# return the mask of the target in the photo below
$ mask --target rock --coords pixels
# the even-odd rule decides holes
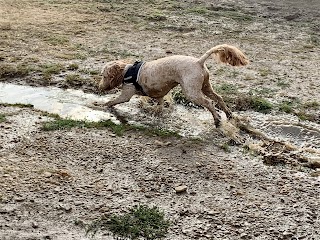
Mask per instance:
[[[35,229],[39,227],[38,223],[34,221],[32,221],[31,224],[32,228],[36,228]]]
[[[58,209],[63,210],[66,212],[71,212],[72,208],[70,205],[66,204],[67,205],[59,205]]]
[[[186,191],[187,190],[187,186],[183,185],[181,186],[177,186],[175,189],[176,193],[181,193]]]
[[[53,175],[49,172],[44,172],[43,175],[44,177],[48,178],[52,176]]]
[[[165,145],[165,143],[161,141],[157,140],[155,140],[154,143],[156,146],[160,146],[160,147]]]

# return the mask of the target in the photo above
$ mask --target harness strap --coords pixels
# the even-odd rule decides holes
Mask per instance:
[[[124,76],[123,84],[133,84],[137,90],[142,92],[143,93],[144,93],[142,88],[141,85],[140,86],[138,82],[139,78],[141,66],[145,63],[142,61],[137,61],[130,67],[129,67]]]

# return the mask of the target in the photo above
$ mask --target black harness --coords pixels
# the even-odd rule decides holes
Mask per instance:
[[[137,83],[139,71],[144,62],[142,61],[137,61],[132,65],[134,66],[129,67],[124,76],[123,84],[133,84],[137,90],[143,93],[144,93],[142,87]]]

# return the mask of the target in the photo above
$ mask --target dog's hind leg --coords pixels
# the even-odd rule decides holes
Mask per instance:
[[[214,91],[209,81],[209,75],[207,78],[206,76],[202,87],[202,92],[208,97],[213,100],[217,102],[217,104],[221,110],[222,109],[225,112],[229,120],[230,119],[232,118],[232,113],[228,107],[226,105],[222,97],[216,93]]]
[[[211,113],[214,119],[215,125],[217,127],[219,127],[221,122],[220,117],[215,108],[211,100],[207,99],[203,93],[202,94],[201,89],[197,89],[198,86],[185,86],[181,85],[183,91],[185,95],[189,100],[198,105],[200,105],[208,109]]]

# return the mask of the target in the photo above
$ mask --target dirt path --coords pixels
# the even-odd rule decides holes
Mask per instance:
[[[127,132],[121,138],[108,129],[89,129],[77,128],[48,132],[41,130],[42,122],[48,121],[48,117],[33,109],[0,105],[0,240],[29,239],[88,239],[81,223],[88,223],[105,213],[122,213],[137,203],[160,207],[172,223],[167,239],[177,240],[214,239],[320,239],[320,186],[319,167],[307,168],[303,159],[299,158],[299,151],[280,152],[281,161],[272,166],[267,165],[264,157],[240,146],[224,144],[229,140],[213,129],[210,133],[209,140],[195,141],[187,138],[147,136],[141,132]],[[69,87],[96,92],[94,82],[104,62],[115,59],[124,58],[151,60],[173,53],[199,56],[213,45],[226,42],[236,45],[245,51],[251,61],[250,67],[243,69],[234,69],[208,61],[212,82],[218,88],[232,90],[235,86],[240,93],[257,95],[265,98],[276,106],[285,103],[290,107],[298,107],[314,116],[312,126],[319,126],[320,112],[319,108],[320,44],[319,2],[310,0],[301,5],[296,1],[218,1],[150,1],[88,1],[0,0],[0,81],[27,85]],[[187,192],[176,194],[175,187],[187,185]],[[299,116],[302,123],[308,125],[299,113],[287,111],[289,115]],[[95,239],[114,239],[100,233]],[[277,161],[279,154],[275,150],[270,156]],[[278,114],[274,108],[272,113],[266,117]],[[245,110],[239,115],[247,115]]]

